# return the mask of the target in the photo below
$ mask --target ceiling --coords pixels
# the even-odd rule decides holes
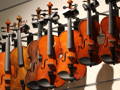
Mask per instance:
[[[32,0],[0,0],[0,12],[10,8],[14,7],[23,3],[31,1]]]

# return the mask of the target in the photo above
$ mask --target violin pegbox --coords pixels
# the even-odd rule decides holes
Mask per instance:
[[[18,24],[17,24],[14,23],[15,28],[16,26],[17,25],[18,25],[18,28],[16,30],[20,29],[21,32],[26,34],[29,33],[30,27],[30,26],[26,24],[27,22],[27,20],[22,20],[22,17],[21,16],[17,16],[16,19],[18,22]]]
[[[73,4],[73,1],[72,0],[68,0],[67,4],[68,2],[68,6],[63,6],[63,10],[64,8],[65,10],[63,14],[66,18],[69,17],[75,18],[79,13],[78,9],[77,11],[77,7],[78,5],[77,4]]]
[[[89,1],[91,0],[86,0],[88,1],[83,1],[84,3],[83,2],[82,6],[84,9],[86,11],[90,9],[91,10],[94,12],[96,12],[96,8],[99,6],[99,2],[96,0],[92,0],[92,2]],[[87,3],[87,4],[86,5],[86,3]]]

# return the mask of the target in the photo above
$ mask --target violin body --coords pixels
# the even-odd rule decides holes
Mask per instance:
[[[1,57],[0,62],[0,67],[1,65],[0,72],[0,90],[5,90],[5,77],[4,66],[5,56],[5,52],[1,52],[0,55],[0,59]]]
[[[10,81],[11,79],[11,75],[10,74],[6,74],[4,70],[5,60],[5,52],[1,52],[0,55],[0,67],[1,65],[0,72],[0,90],[6,90],[6,88],[10,88],[10,83],[9,82],[7,83],[6,81]],[[12,69],[12,68],[11,67],[11,69]]]
[[[11,75],[11,84],[10,85],[12,90],[18,89],[16,90],[22,90],[21,83],[20,82],[25,80],[25,78],[27,71],[30,67],[30,61],[28,57],[27,51],[27,47],[22,47],[23,51],[24,65],[24,67],[19,67],[18,62],[18,49],[16,48],[12,50],[10,54],[11,62],[11,66],[13,70],[10,72],[12,72]],[[25,90],[29,90],[27,87]]]
[[[47,90],[47,87],[46,89],[42,87],[41,87],[37,84],[36,77],[37,71],[39,67],[41,64],[41,62],[39,62],[38,57],[38,40],[35,40],[33,41],[29,44],[27,48],[28,56],[30,60],[30,64],[31,64],[30,70],[27,70],[27,73],[25,79],[25,84],[26,84],[28,88],[33,89]]]
[[[73,46],[75,47],[70,50],[67,48],[67,37],[68,33],[69,32],[65,31],[60,34],[60,42],[62,51],[61,55],[62,55],[60,59],[58,60],[57,71],[58,75],[63,79],[68,80],[79,79],[83,78],[86,74],[86,66],[84,65],[79,64],[77,60],[77,59],[79,56],[78,52],[79,53],[80,53],[79,50],[81,38],[79,36],[79,32],[75,30],[72,30],[73,42]]]
[[[60,78],[57,74],[56,71],[56,67],[58,60],[57,60],[58,58],[61,53],[60,44],[59,37],[55,36],[52,36],[53,45],[52,56],[48,56],[47,51],[47,44],[48,46],[47,40],[48,40],[47,36],[44,36],[40,38],[39,41],[39,54],[41,58],[42,62],[41,61],[41,65],[39,65],[39,67],[37,71],[36,78],[37,82],[38,80],[39,85],[43,86],[44,87],[59,87],[63,85],[64,85],[65,81]]]
[[[38,41],[36,40],[31,42],[30,43],[27,48],[28,56],[30,60],[30,64],[31,64],[30,70],[28,70],[26,75],[25,82],[28,87],[29,87],[29,83],[31,86],[30,82],[31,84],[34,80],[35,82],[34,78],[35,80],[35,73],[36,75],[35,71],[35,67],[36,65],[35,64],[38,60],[37,55],[38,57],[37,53],[38,54],[37,50],[38,52]]]
[[[100,59],[98,54],[99,52],[99,45],[97,40],[98,34],[99,36],[100,27],[99,23],[96,21],[92,21],[92,32],[91,30],[92,35],[91,38],[88,34],[87,36],[87,20],[84,20],[80,22],[79,27],[80,36],[82,37],[81,43],[82,43],[80,48],[79,51],[79,52],[83,54],[79,54],[79,58],[78,61],[82,64],[91,65],[89,66],[95,65],[101,63],[101,59]]]
[[[110,34],[108,30],[109,30],[109,17],[102,18],[104,19],[101,21],[101,28],[102,32],[105,36],[104,43],[100,45],[100,50],[99,54],[102,58],[104,62],[106,62],[104,60],[107,59],[105,60],[109,59],[108,63],[119,63],[120,61],[120,53],[119,55],[120,51],[120,35],[119,37],[120,31],[120,25],[119,27],[120,23],[120,17],[115,16],[114,19],[114,26],[115,24],[114,29],[114,35]]]

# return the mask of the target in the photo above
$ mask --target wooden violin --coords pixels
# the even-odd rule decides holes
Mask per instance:
[[[60,44],[59,37],[55,36],[52,35],[52,21],[53,17],[57,14],[56,13],[52,13],[52,10],[56,10],[56,8],[52,8],[53,5],[50,1],[47,6],[48,6],[48,11],[47,9],[49,17],[48,20],[48,30],[47,35],[43,36],[40,38],[38,43],[39,49],[39,57],[41,57],[41,61],[42,61],[40,66],[39,66],[37,71],[36,78],[38,84],[43,87],[53,88],[54,87],[59,87],[63,85],[64,85],[64,80],[63,80],[57,75],[56,70],[57,58],[59,57],[60,53]]]
[[[79,64],[77,61],[78,53],[80,53],[79,50],[81,38],[78,36],[80,36],[78,31],[76,30],[72,30],[72,18],[73,18],[78,14],[78,10],[77,12],[76,8],[71,7],[74,5],[72,5],[73,1],[72,0],[68,0],[68,2],[66,2],[70,5],[69,6],[65,8],[69,8],[69,12],[68,10],[65,14],[64,12],[64,16],[68,19],[68,30],[61,33],[59,37],[60,37],[60,44],[62,52],[58,61],[57,68],[57,72],[60,77],[65,80],[71,80],[78,79],[76,80],[83,78],[85,76],[86,72],[86,66],[84,65]]]
[[[28,46],[28,53],[30,61],[31,68],[29,69],[31,70],[28,70],[26,75],[25,82],[28,88],[32,89],[35,90],[33,89],[47,90],[47,88],[44,88],[38,85],[37,83],[36,76],[37,70],[41,64],[41,61],[39,61],[38,56],[38,40],[35,40],[31,42]]]
[[[79,27],[80,36],[82,37],[81,44],[82,42],[80,49],[80,53],[78,59],[78,61],[82,64],[86,65],[91,66],[101,63],[101,60],[98,54],[99,52],[99,45],[97,40],[98,34],[99,36],[100,27],[99,22],[95,20],[92,18],[91,5],[90,0],[87,0],[87,6],[86,4],[82,4],[88,7],[86,10],[87,10],[87,20],[84,20],[80,22]]]
[[[108,2],[109,6],[109,16],[103,18],[101,22],[101,28],[102,32],[104,35],[105,36],[104,43],[100,45],[100,49],[99,53],[101,57],[105,63],[112,64],[119,63],[120,61],[120,53],[119,55],[120,51],[120,35],[119,37],[120,31],[120,25],[119,27],[120,23],[120,18],[116,13],[115,15],[116,9],[116,0],[115,1],[113,0]]]
[[[47,90],[47,88],[44,88],[38,85],[37,82],[36,77],[37,69],[40,67],[37,67],[41,65],[41,61],[39,61],[38,54],[38,40],[33,40],[33,41],[29,43],[28,48],[28,53],[30,61],[31,66],[30,70],[28,70],[26,75],[25,82],[28,88],[29,87],[31,89],[36,89]],[[38,30],[38,39],[40,39],[42,37],[43,27],[45,24],[44,25],[44,20],[40,20],[42,19],[40,15],[41,9],[39,8],[36,9],[37,15],[33,15],[36,16],[37,16],[37,20]]]
[[[10,28],[10,24],[11,24],[10,20],[7,20],[5,24],[8,26],[6,27],[2,27],[3,29],[7,29],[6,32],[7,33],[6,40],[6,46],[5,44],[1,45],[5,47],[2,48],[6,48],[1,50],[4,51],[0,53],[0,58],[1,56],[0,63],[1,68],[0,71],[1,69],[0,75],[0,79],[1,77],[0,82],[0,89],[3,90],[10,90],[10,85],[11,75],[9,74],[11,74],[10,59],[10,32],[9,34]]]
[[[21,90],[29,90],[26,86],[25,88],[25,84],[24,82],[27,71],[30,67],[30,61],[28,57],[27,48],[28,47],[22,46],[21,41],[21,35],[20,26],[22,18],[19,16],[17,18],[18,22],[18,26],[17,37],[18,41],[17,43],[17,47],[16,47],[12,50],[10,54],[11,62],[11,66],[13,69],[12,73],[10,74],[12,74],[11,81],[11,89],[14,90],[14,89]]]

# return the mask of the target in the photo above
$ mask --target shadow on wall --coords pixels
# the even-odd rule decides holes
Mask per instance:
[[[85,87],[83,86],[86,85],[86,76],[80,80],[71,82],[72,83],[67,83],[62,87],[54,89],[56,90],[84,90]]]
[[[114,76],[113,73],[113,69],[110,65],[106,64],[103,64],[103,65],[98,74],[96,81],[97,85],[96,83],[96,90],[112,90],[112,88],[113,80],[112,80]]]

